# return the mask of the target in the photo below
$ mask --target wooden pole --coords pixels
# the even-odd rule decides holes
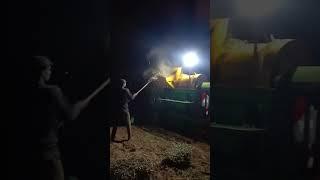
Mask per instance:
[[[152,82],[150,81],[146,83],[140,90],[136,92],[136,94],[140,93],[144,88],[148,86],[149,82],[150,83]]]
[[[92,93],[86,98],[86,101],[91,101],[103,88],[104,90],[104,87],[110,83],[110,78],[109,78],[104,82]]]

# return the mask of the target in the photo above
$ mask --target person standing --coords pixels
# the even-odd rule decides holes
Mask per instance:
[[[137,95],[137,93],[132,94],[130,90],[127,88],[125,79],[120,79],[120,83],[117,85],[115,85],[114,92],[115,96],[119,98],[119,100],[115,106],[115,111],[116,115],[114,120],[113,125],[111,136],[111,140],[114,141],[115,141],[116,134],[117,130],[117,126],[119,125],[119,121],[121,121],[125,123],[126,125],[128,137],[128,141],[130,140],[132,136],[131,123],[130,119],[129,102],[135,99]]]
[[[30,102],[30,109],[31,113],[30,122],[28,130],[31,136],[30,140],[34,150],[35,158],[39,160],[39,166],[42,170],[40,172],[43,179],[64,180],[64,171],[58,145],[59,141],[58,136],[58,130],[65,120],[75,120],[79,115],[87,106],[92,98],[92,97],[80,100],[75,103],[70,103],[64,95],[60,87],[56,85],[51,85],[47,83],[51,76],[53,63],[48,57],[42,56],[33,56],[31,60],[32,82],[31,80],[32,88],[30,94],[32,102]]]

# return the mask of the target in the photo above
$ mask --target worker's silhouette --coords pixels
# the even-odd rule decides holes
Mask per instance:
[[[42,173],[42,179],[64,180],[64,173],[58,145],[58,130],[64,120],[75,120],[83,109],[88,105],[90,99],[81,100],[73,104],[70,103],[66,98],[59,87],[55,85],[50,85],[46,83],[50,79],[52,70],[52,62],[47,57],[41,56],[34,56],[32,59],[32,87],[30,94],[32,102],[30,102],[30,126],[29,132],[31,136],[30,140],[36,155],[42,169],[38,171]]]
[[[137,95],[136,93],[132,95],[130,91],[126,86],[126,80],[124,79],[120,79],[119,83],[115,83],[113,87],[113,91],[114,97],[118,97],[120,99],[115,103],[114,110],[114,111],[116,115],[114,118],[112,131],[111,136],[111,140],[115,142],[115,138],[117,130],[117,126],[119,125],[119,121],[124,123],[126,124],[128,136],[128,140],[130,140],[132,135],[131,129],[131,125],[129,107],[129,102],[133,100],[134,100]]]

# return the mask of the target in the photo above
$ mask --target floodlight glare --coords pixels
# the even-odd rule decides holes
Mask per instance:
[[[194,52],[189,52],[185,54],[184,54],[182,59],[183,61],[184,66],[187,67],[192,67],[198,64],[199,63],[199,59],[196,53]]]

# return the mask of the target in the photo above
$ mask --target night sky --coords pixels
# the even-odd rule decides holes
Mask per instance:
[[[142,77],[142,73],[148,66],[146,56],[151,49],[155,47],[161,47],[169,45],[176,44],[172,51],[179,50],[180,47],[186,47],[192,45],[200,47],[199,49],[203,50],[207,63],[209,63],[209,31],[208,27],[209,13],[209,1],[204,1],[200,2],[194,1],[182,1],[176,0],[174,1],[135,1],[127,4],[124,7],[122,2],[114,3],[112,16],[111,47],[112,60],[116,60],[118,63],[113,67],[120,68],[121,73],[126,77],[130,79],[137,80]],[[120,11],[117,9],[123,9]]]
[[[55,63],[55,72],[53,80],[65,87],[87,87],[84,91],[94,88],[107,76],[121,76],[137,82],[137,87],[144,83],[142,73],[148,66],[145,56],[153,47],[169,44],[175,44],[178,50],[183,48],[194,47],[201,49],[200,55],[205,62],[209,63],[209,31],[208,27],[209,13],[209,7],[213,8],[210,16],[217,17],[233,17],[233,28],[239,32],[237,36],[250,39],[252,31],[261,31],[261,34],[272,32],[276,37],[304,39],[315,50],[315,54],[319,54],[317,48],[320,26],[318,22],[319,16],[317,9],[318,1],[312,0],[301,1],[297,0],[281,0],[285,3],[283,7],[271,15],[254,21],[239,17],[234,4],[237,0],[211,0],[211,6],[208,1],[182,0],[163,1],[159,0],[149,1],[144,0],[136,1],[105,1],[101,0],[83,1],[70,0],[66,1],[42,1],[36,0],[31,2],[21,1],[8,1],[8,37],[9,55],[20,64],[26,57],[36,54],[49,56]],[[205,68],[199,69],[203,72],[209,74]]]
[[[55,69],[53,81],[67,88],[80,86],[91,89],[98,85],[106,76],[121,76],[140,83],[134,83],[140,86],[145,80],[142,76],[144,70],[149,67],[145,57],[152,48],[168,44],[177,44],[177,49],[191,46],[199,49],[203,59],[207,64],[203,67],[209,67],[209,30],[208,26],[209,14],[209,1],[197,1],[193,0],[183,1],[178,0],[164,1],[157,0],[153,1],[142,0],[138,1],[104,1],[100,0],[84,1],[71,1],[36,1],[30,2],[20,1],[8,2],[9,30],[8,42],[9,46],[9,54],[20,63],[28,56],[36,54],[49,56],[55,63]],[[209,68],[202,70],[209,75]]]

